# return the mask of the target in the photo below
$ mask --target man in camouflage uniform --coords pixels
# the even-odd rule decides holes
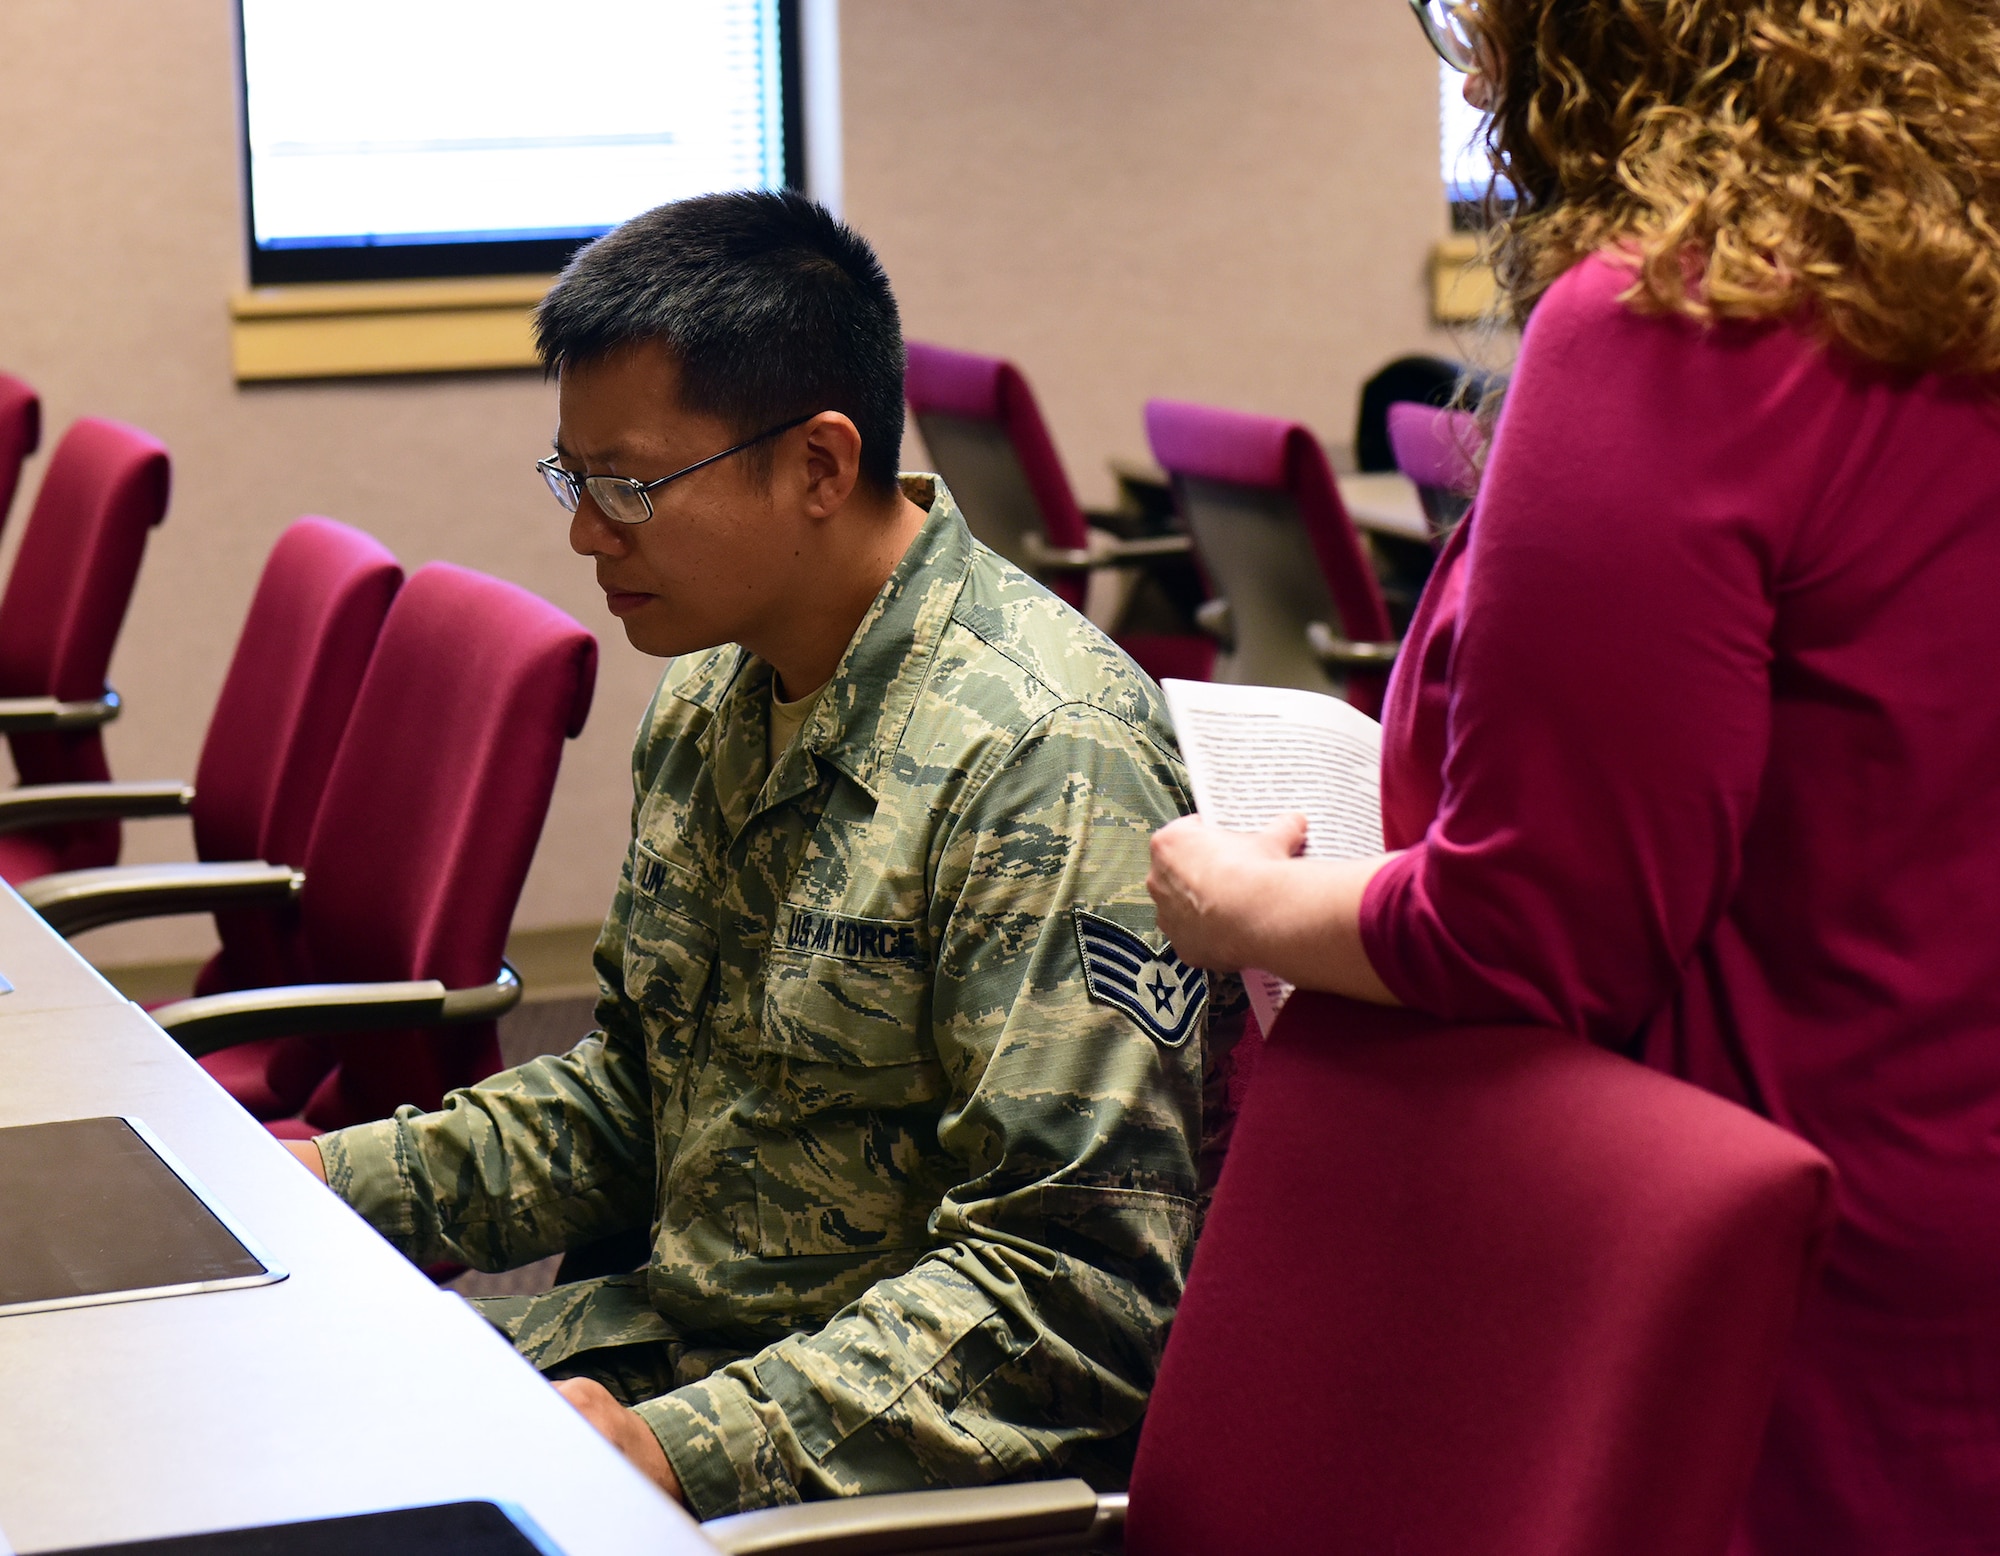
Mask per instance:
[[[805,1498],[1073,1473],[1121,1485],[1191,1251],[1200,1162],[1209,988],[1160,942],[1144,883],[1149,835],[1190,806],[1156,690],[1101,633],[974,540],[940,481],[916,475],[881,500],[904,527],[834,645],[839,657],[807,710],[793,669],[735,641],[690,653],[635,606],[626,627],[639,646],[677,651],[635,743],[633,840],[597,952],[599,1028],[567,1056],[539,1059],[448,1098],[444,1108],[327,1135],[301,1157],[411,1258],[503,1270],[634,1228],[651,1236],[644,1269],[481,1306],[611,1439],[702,1517]],[[694,257],[802,247],[880,279],[862,241],[797,196],[726,196],[662,208],[586,252],[543,308],[543,347],[563,375],[563,467],[596,362],[636,384],[646,352],[606,357],[587,325],[618,313],[585,306],[648,255],[680,277]],[[736,481],[801,491],[839,464],[846,415],[808,416],[758,471],[739,458]],[[633,571],[609,531],[591,543],[615,611]],[[632,500],[600,482],[568,487],[579,527]],[[689,408],[710,404],[670,330],[663,346]],[[812,406],[782,401],[734,416],[736,439]],[[893,392],[900,439],[900,335]]]

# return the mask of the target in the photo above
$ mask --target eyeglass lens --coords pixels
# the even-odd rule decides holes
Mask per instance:
[[[1418,15],[1434,48],[1447,64],[1462,72],[1469,72],[1477,67],[1477,56],[1468,7],[1460,0],[1416,0]]]
[[[566,472],[546,464],[537,464],[547,486],[565,511],[573,513],[578,505],[579,498],[577,488]]]
[[[578,476],[552,464],[538,462],[538,467],[551,493],[566,512],[575,513],[583,492],[587,491],[601,512],[615,522],[629,524],[644,522],[652,515],[646,497],[633,483],[623,478],[604,476]]]
[[[585,477],[582,483],[601,512],[616,523],[633,524],[643,522],[652,515],[647,498],[633,483],[617,477]]]

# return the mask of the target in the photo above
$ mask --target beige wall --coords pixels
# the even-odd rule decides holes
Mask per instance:
[[[1423,254],[1439,228],[1433,65],[1396,0],[847,0],[843,10],[848,216],[880,245],[915,335],[1014,355],[1030,371],[1085,500],[1107,497],[1106,456],[1144,454],[1138,407],[1149,393],[1197,397],[1303,417],[1344,439],[1358,382],[1383,357],[1434,342],[1421,314]],[[411,565],[443,557],[535,588],[598,631],[606,649],[591,727],[571,748],[517,922],[526,927],[589,921],[601,912],[617,868],[628,805],[625,747],[659,667],[626,647],[528,467],[550,434],[551,394],[533,374],[239,389],[229,379],[226,298],[243,280],[231,6],[224,0],[7,0],[0,8],[0,364],[41,388],[51,429],[90,412],[132,420],[163,436],[175,455],[175,502],[150,550],[112,674],[129,708],[110,736],[114,772],[130,777],[187,775],[264,551],[291,515],[321,511],[373,531]],[[88,947],[107,963],[195,955],[208,939],[200,921],[100,931]],[[128,859],[186,857],[185,826],[154,822],[128,828]],[[17,524],[33,494],[37,462],[16,505]]]

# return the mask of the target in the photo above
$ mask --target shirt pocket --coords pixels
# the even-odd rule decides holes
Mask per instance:
[[[637,844],[623,955],[623,993],[638,1010],[657,1059],[671,1053],[676,1059],[686,1048],[688,1035],[701,1011],[711,978],[718,944],[708,899],[686,875],[643,844]]]
[[[757,1155],[759,1253],[767,1257],[844,1256],[861,1259],[926,1245],[928,1221],[951,1177],[936,1136],[946,1085],[931,1036],[932,982],[922,926],[840,918],[816,949],[798,923],[815,915],[786,906],[766,966],[762,1019],[756,1040],[770,1089],[770,1104],[762,1113]]]

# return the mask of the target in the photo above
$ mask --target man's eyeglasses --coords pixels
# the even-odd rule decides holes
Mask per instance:
[[[650,494],[668,484],[811,420],[816,411],[767,429],[731,447],[650,482],[609,475],[582,475],[562,468],[553,457],[537,461],[536,467],[564,511],[574,514],[585,492],[607,519],[626,526],[644,523],[655,515]]]
[[[1462,0],[1407,0],[1429,42],[1439,56],[1450,68],[1464,74],[1471,74],[1479,68],[1472,21],[1473,8]]]

